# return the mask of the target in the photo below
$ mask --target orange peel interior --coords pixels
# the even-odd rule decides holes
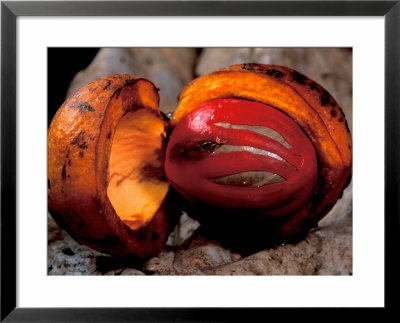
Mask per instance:
[[[164,175],[163,162],[166,137],[168,125],[158,109],[159,98],[158,90],[150,81],[123,74],[100,78],[84,86],[70,97],[61,107],[53,119],[48,131],[48,200],[49,212],[54,218],[75,240],[101,252],[119,256],[148,256],[158,254],[163,248],[172,226],[170,223],[173,206],[169,202],[169,185]]]

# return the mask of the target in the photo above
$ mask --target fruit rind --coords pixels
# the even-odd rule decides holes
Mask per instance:
[[[325,89],[299,72],[283,66],[260,64],[239,64],[226,67],[194,80],[183,89],[179,97],[179,103],[172,119],[173,126],[177,124],[185,115],[203,103],[212,100],[223,98],[237,98],[265,103],[285,113],[298,123],[314,145],[317,153],[319,164],[319,176],[312,197],[296,212],[289,217],[286,222],[278,225],[276,229],[277,235],[289,237],[296,233],[305,231],[317,225],[318,221],[330,211],[351,179],[352,165],[352,140],[345,116],[337,103]]]
[[[48,202],[49,212],[60,226],[68,232],[75,240],[101,252],[123,257],[130,256],[144,257],[158,254],[163,248],[172,225],[168,213],[174,214],[168,194],[151,220],[146,226],[133,231],[119,219],[107,196],[109,157],[114,133],[120,119],[128,112],[143,109],[162,118],[158,108],[159,99],[158,90],[150,81],[125,74],[119,74],[100,78],[84,86],[65,101],[54,117],[48,131]],[[160,142],[165,146],[165,136],[160,133]]]

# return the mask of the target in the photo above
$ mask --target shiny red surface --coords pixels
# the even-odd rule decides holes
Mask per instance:
[[[272,216],[279,216],[287,214],[295,210],[310,197],[318,175],[317,159],[313,145],[295,121],[273,107],[264,104],[251,101],[229,98],[206,102],[187,114],[178,124],[173,131],[168,144],[165,165],[166,174],[172,185],[185,197],[194,202],[200,202],[219,207],[231,209],[245,209],[258,210]],[[247,187],[214,183],[211,179],[239,173],[246,171],[264,171],[280,175],[285,181],[265,185],[260,187]],[[251,130],[227,128],[216,124],[224,124],[256,126],[266,127],[278,132],[291,147],[288,148],[278,141],[268,136]],[[256,148],[273,153],[268,155],[244,151],[219,152],[214,150],[222,145],[247,146]],[[281,158],[274,158],[274,154]]]

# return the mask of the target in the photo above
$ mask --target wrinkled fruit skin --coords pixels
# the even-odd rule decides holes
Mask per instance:
[[[172,118],[173,131],[168,145],[165,166],[167,175],[171,183],[185,198],[183,203],[190,216],[215,229],[216,235],[230,235],[236,238],[264,240],[286,241],[302,237],[312,228],[331,210],[351,180],[352,158],[352,139],[344,114],[334,99],[324,88],[297,71],[281,66],[257,64],[242,64],[229,66],[194,80],[181,92],[178,106]],[[281,176],[280,182],[266,182],[260,187],[248,187],[238,186],[238,180],[215,182],[214,178],[248,170],[269,172]],[[215,151],[223,145],[253,147],[274,153],[290,164],[294,168],[270,156],[260,156],[247,148],[243,151]],[[242,125],[272,128],[286,140],[291,148],[283,147],[281,143],[246,128]],[[230,124],[235,126],[220,126]]]

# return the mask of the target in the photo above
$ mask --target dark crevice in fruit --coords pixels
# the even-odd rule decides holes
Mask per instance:
[[[212,153],[215,149],[217,143],[213,142],[197,142],[199,143],[195,143],[191,146],[182,148],[181,153],[182,153],[182,157],[196,158],[197,157],[203,156],[204,154],[208,154]]]
[[[213,182],[222,185],[227,185],[243,187],[260,187],[280,182],[287,180],[286,179],[277,174],[272,173],[265,171],[250,171],[246,172],[243,172],[222,177],[215,178],[209,179]]]
[[[213,152],[215,153],[234,152],[249,152],[256,155],[266,156],[269,157],[274,158],[280,161],[285,163],[290,166],[297,171],[297,167],[278,155],[269,151],[257,148],[250,146],[245,146],[223,145],[219,145],[221,146],[215,148]]]
[[[198,159],[208,155],[214,152],[216,148],[222,146],[216,142],[210,141],[202,141],[200,142],[189,142],[174,146],[171,156],[174,156],[174,160],[178,160],[193,159]]]
[[[200,142],[198,145],[201,151],[210,153],[214,152],[214,150],[218,147],[222,145],[216,142],[208,141],[204,141],[206,142]]]
[[[132,227],[136,227],[141,225],[142,221],[138,220],[134,221],[135,220],[127,220],[123,219],[122,222],[124,222],[127,226]],[[136,217],[140,217],[140,215],[134,214],[131,215],[132,218]]]
[[[252,131],[268,137],[277,141],[287,148],[290,149],[291,147],[288,142],[284,139],[282,135],[276,131],[268,127],[264,126],[243,125],[241,124],[233,124],[226,122],[217,122],[219,123],[214,123],[214,125],[225,128],[230,129],[235,129]]]

